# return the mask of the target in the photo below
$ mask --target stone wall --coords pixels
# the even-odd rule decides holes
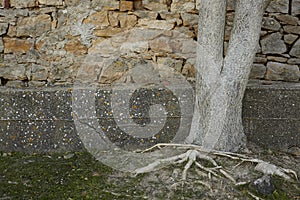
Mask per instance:
[[[98,44],[106,39],[135,27],[152,28],[166,30],[175,30],[182,33],[192,39],[197,39],[197,26],[199,1],[189,0],[105,0],[91,0],[87,1],[73,0],[0,0],[0,85],[18,87],[69,84],[74,82],[79,67],[88,54],[93,53]],[[267,9],[264,17],[260,43],[250,78],[279,81],[298,82],[300,77],[299,67],[300,63],[300,19],[300,0],[274,0]],[[143,53],[147,59],[169,66],[180,72],[189,79],[193,79],[195,72],[193,59],[177,58],[155,52],[155,48],[147,48]],[[229,1],[228,7],[225,45],[228,41],[230,36],[230,29],[234,15],[233,3]],[[106,73],[114,74],[114,70]]]

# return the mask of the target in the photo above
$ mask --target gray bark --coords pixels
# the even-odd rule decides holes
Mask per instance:
[[[215,149],[227,151],[236,151],[245,146],[246,141],[242,126],[242,100],[258,43],[265,3],[263,0],[237,0],[236,5],[234,25],[228,46],[227,55],[223,56],[223,48],[224,32],[226,9],[226,0],[202,0],[199,12],[199,22],[197,62],[196,100],[190,136],[187,142],[197,144],[203,146],[206,150]]]

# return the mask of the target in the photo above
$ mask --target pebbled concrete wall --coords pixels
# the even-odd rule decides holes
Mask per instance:
[[[72,91],[72,87],[52,87],[45,89],[13,89],[6,88],[0,90],[0,151],[50,152],[75,151],[80,151],[84,149],[83,145],[77,134],[77,130],[74,121],[74,114],[72,114]],[[299,113],[300,107],[300,83],[288,84],[279,84],[265,85],[260,82],[250,82],[244,100],[243,120],[246,133],[250,141],[265,147],[284,151],[293,146],[300,146],[300,117]],[[181,116],[183,109],[187,110],[192,109],[192,104],[187,104],[185,108],[180,108],[179,104],[173,98],[172,94],[167,92],[160,92],[158,99],[159,102],[170,102],[166,108],[168,113],[167,117],[167,121],[157,133],[157,138],[148,141],[130,140],[126,137],[123,137],[121,142],[117,140],[121,132],[116,122],[120,116],[115,116],[110,107],[111,97],[111,89],[107,88],[98,88],[95,96],[97,123],[95,126],[101,128],[110,139],[123,148],[135,148],[152,145],[157,142],[168,142],[173,138],[180,127],[188,133],[192,116],[191,113]],[[131,126],[139,124],[141,126],[145,123],[149,123],[149,115],[147,108],[149,102],[155,101],[150,99],[149,93],[144,90],[137,93],[141,103],[128,105],[128,107],[135,108],[132,112],[143,113],[135,118],[135,124],[129,124],[129,131]],[[87,112],[83,120],[87,123],[93,120]],[[180,117],[186,118],[180,124]],[[91,104],[82,105],[83,109]],[[184,90],[184,92],[192,92],[192,90]]]

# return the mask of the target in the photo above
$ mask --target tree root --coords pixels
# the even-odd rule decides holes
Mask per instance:
[[[280,176],[288,180],[294,179],[298,181],[298,177],[296,172],[290,169],[282,168],[262,160],[254,158],[249,157],[245,155],[236,153],[219,151],[214,150],[210,151],[202,149],[202,146],[181,144],[161,143],[162,144],[157,144],[141,152],[143,153],[155,150],[156,148],[160,149],[164,147],[170,147],[187,150],[186,152],[181,154],[163,159],[159,159],[152,163],[144,167],[135,170],[134,173],[139,174],[155,171],[165,166],[175,164],[179,164],[186,163],[183,170],[182,175],[182,181],[186,181],[188,171],[193,164],[199,169],[206,174],[210,180],[213,176],[219,178],[223,177],[231,181],[236,185],[243,185],[248,183],[246,182],[237,182],[234,177],[215,161],[214,158],[219,157],[224,157],[233,160],[239,161],[239,163],[233,167],[233,169],[237,167],[246,162],[251,163],[255,163],[256,165],[254,169],[265,174],[276,175]],[[207,167],[198,162],[202,160],[208,162],[211,167]]]

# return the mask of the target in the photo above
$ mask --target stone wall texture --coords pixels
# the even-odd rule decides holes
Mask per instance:
[[[200,5],[200,0],[118,0],[91,0],[87,1],[69,0],[0,0],[0,85],[16,87],[37,86],[64,84],[70,84],[74,82],[78,69],[86,55],[95,51],[97,44],[114,35],[136,27],[152,28],[169,31],[174,30],[182,33],[195,40],[197,36],[198,9]],[[300,76],[299,68],[300,64],[300,19],[300,0],[273,0],[266,11],[262,23],[261,37],[250,78],[276,81],[299,82]],[[189,79],[193,79],[195,75],[194,62],[181,58],[171,57],[167,59],[168,55],[157,53],[153,43],[153,48],[144,48],[143,53],[147,59],[162,63],[171,67],[180,72]],[[228,4],[226,35],[225,40],[225,47],[228,42],[234,14],[234,2],[230,0]],[[187,40],[185,46],[189,47],[191,41]],[[114,74],[114,68],[106,74]],[[117,79],[118,74],[110,76]],[[135,37],[143,37],[142,34]],[[191,50],[191,54],[196,53]]]

